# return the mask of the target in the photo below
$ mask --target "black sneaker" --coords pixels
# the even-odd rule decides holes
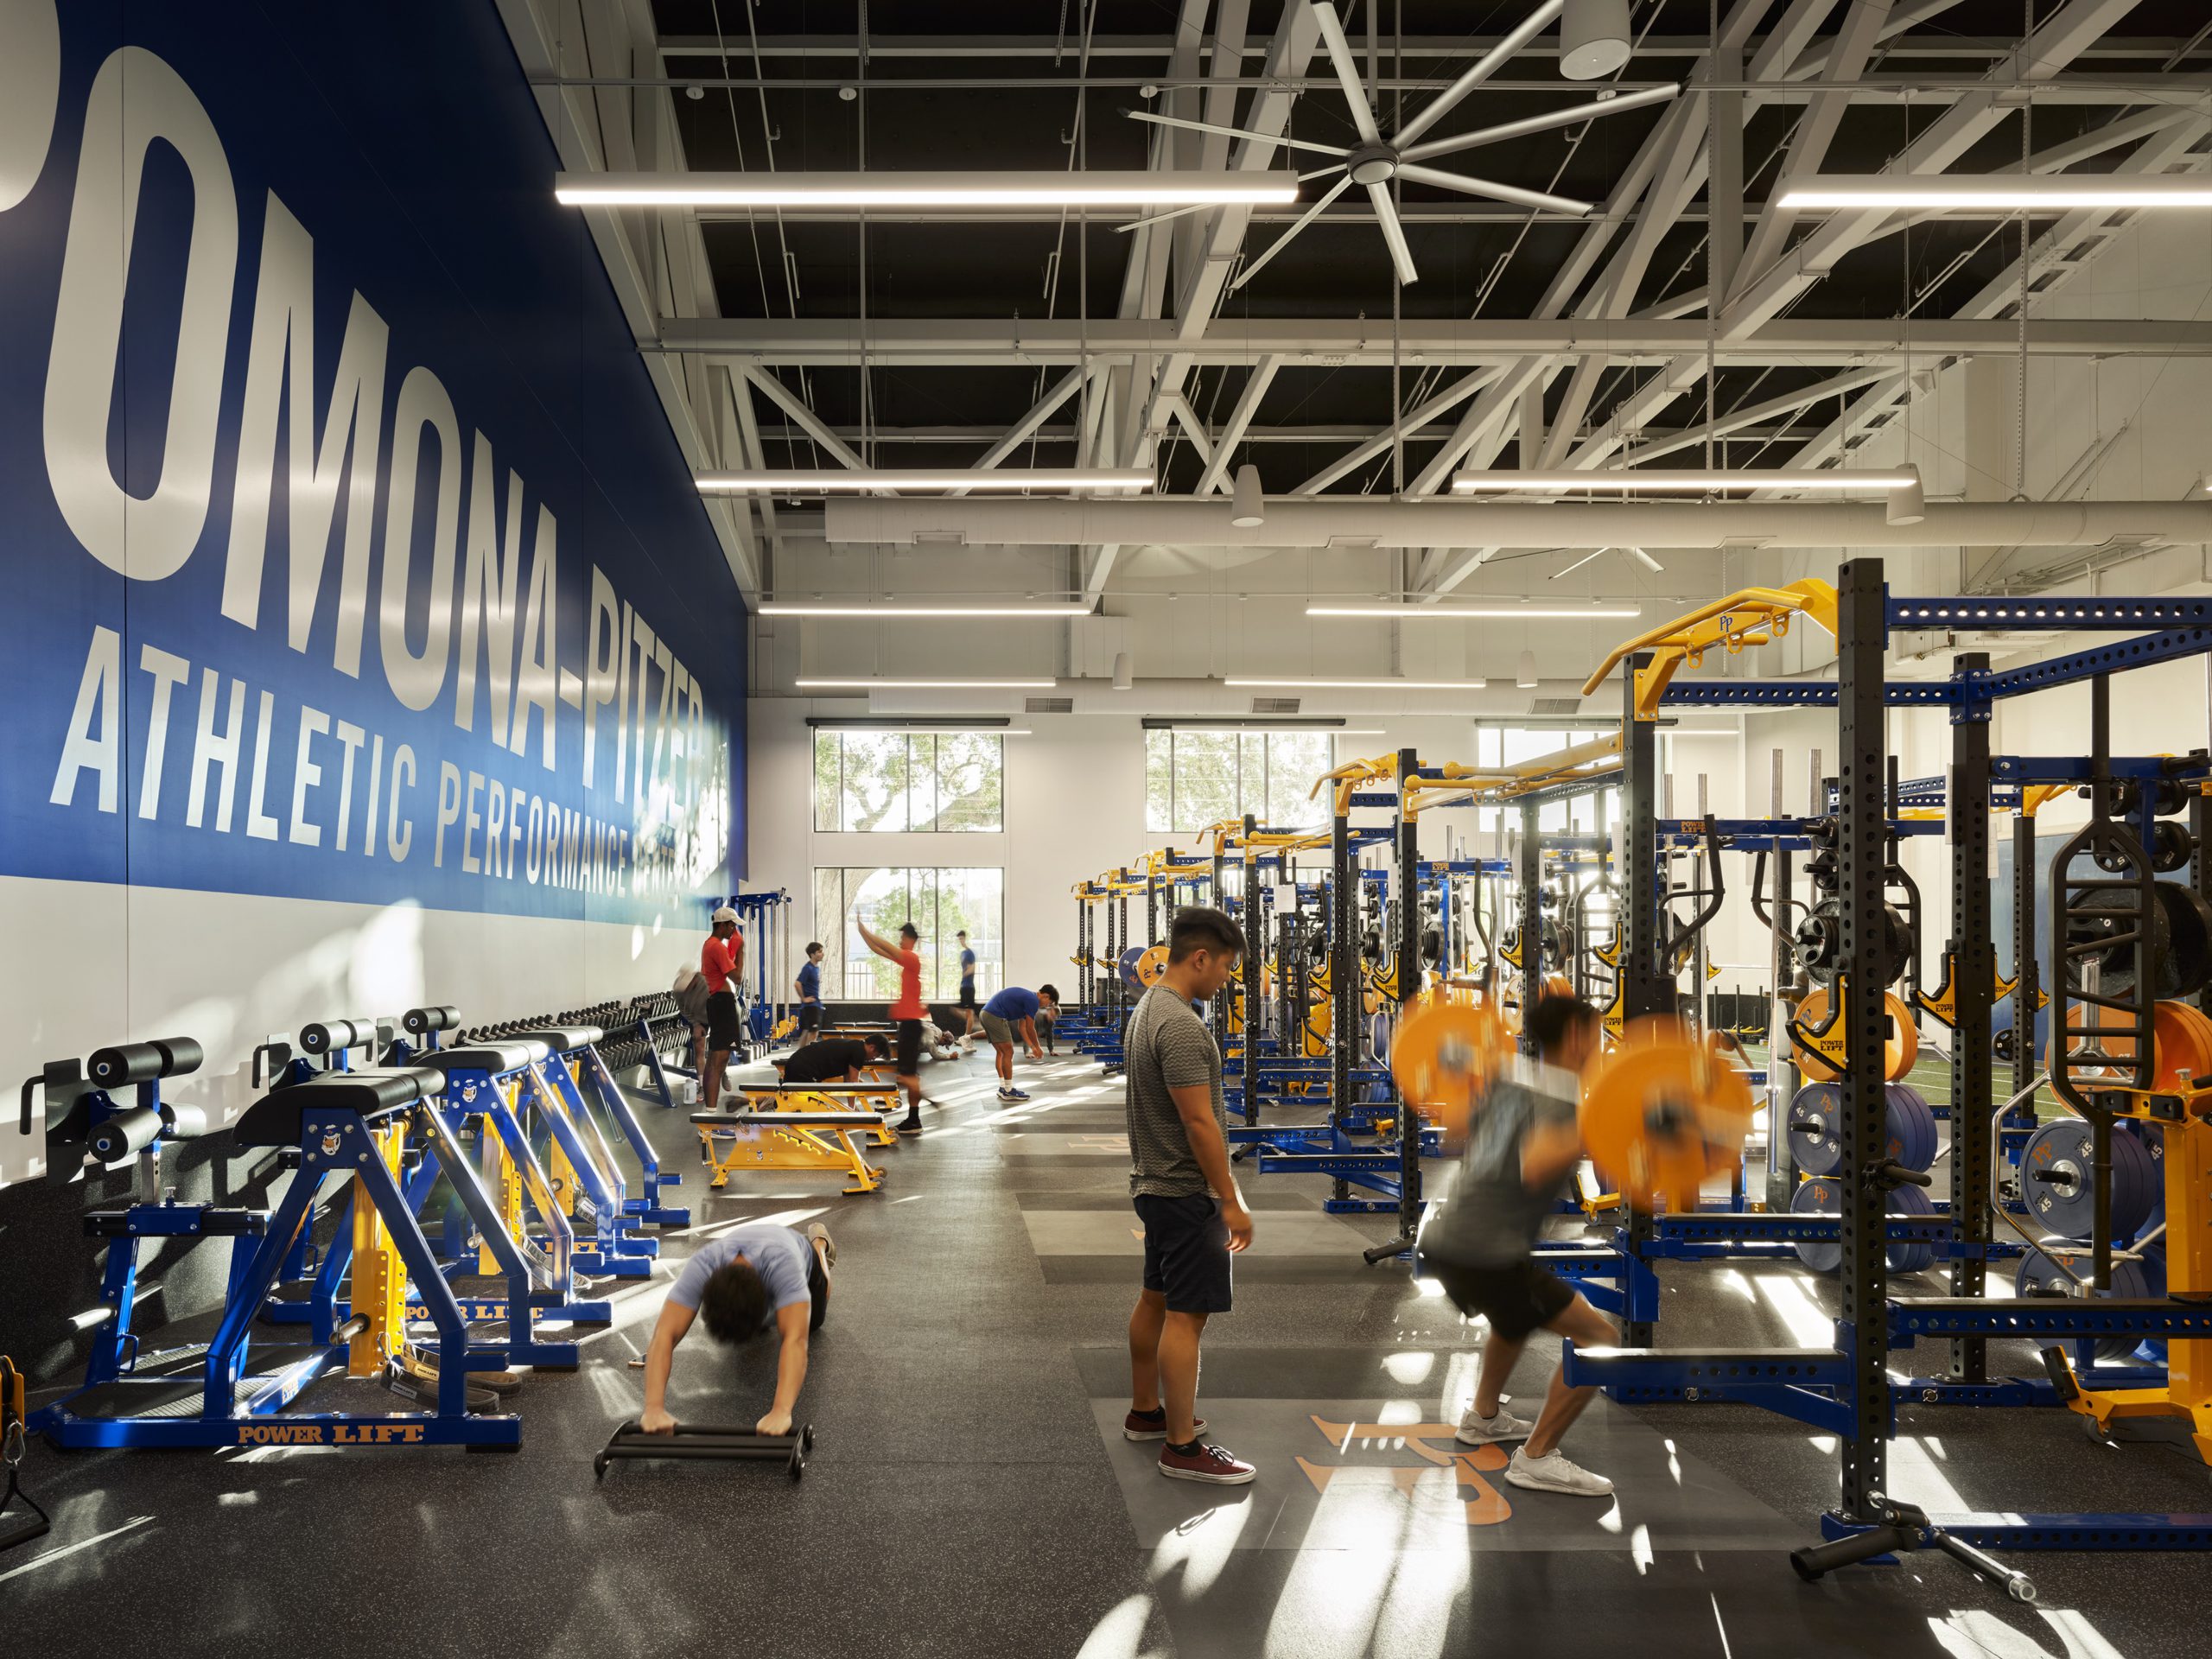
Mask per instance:
[[[923,1126],[918,1116],[911,1115],[893,1127],[898,1134],[912,1136],[923,1134]]]

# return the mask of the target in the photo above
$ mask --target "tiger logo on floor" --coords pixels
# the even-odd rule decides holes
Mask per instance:
[[[1314,1414],[1308,1420],[1339,1457],[1354,1449],[1384,1451],[1403,1449],[1422,1460],[1418,1464],[1379,1465],[1319,1464],[1300,1455],[1294,1460],[1318,1492],[1324,1492],[1338,1476],[1385,1472],[1410,1504],[1424,1498],[1434,1502],[1446,1471],[1453,1478],[1447,1490],[1462,1503],[1468,1527],[1496,1526],[1510,1518],[1513,1510],[1506,1497],[1484,1477],[1504,1470],[1510,1460],[1509,1450],[1497,1445],[1466,1447],[1455,1440],[1452,1423],[1410,1423],[1338,1422]]]

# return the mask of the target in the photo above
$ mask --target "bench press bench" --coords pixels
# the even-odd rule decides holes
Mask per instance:
[[[834,1102],[838,1109],[888,1113],[900,1103],[903,1093],[894,1082],[872,1080],[851,1083],[785,1082],[736,1085],[736,1091],[751,1103],[751,1110],[786,1115],[804,1109],[798,1103],[810,1096]],[[877,1147],[896,1144],[896,1134],[880,1118],[866,1134],[867,1145]]]
[[[855,1133],[883,1128],[883,1114],[861,1110],[818,1111],[747,1109],[735,1112],[694,1112],[690,1117],[700,1137],[702,1160],[713,1170],[712,1187],[724,1187],[733,1169],[836,1169],[849,1174],[853,1182],[842,1189],[848,1194],[870,1193],[880,1189],[885,1171],[868,1164],[855,1138]],[[731,1142],[726,1151],[718,1151],[715,1141],[726,1136]]]

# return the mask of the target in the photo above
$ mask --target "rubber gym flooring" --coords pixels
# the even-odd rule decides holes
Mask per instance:
[[[11,1654],[74,1653],[149,1641],[183,1656],[296,1643],[325,1651],[793,1656],[1079,1656],[1084,1659],[1591,1655],[2177,1656],[2199,1652],[2208,1563],[2202,1555],[2024,1555],[2043,1600],[2024,1608],[1938,1556],[1800,1584],[1784,1560],[1835,1492],[1833,1445],[1790,1421],[1739,1406],[1592,1409],[1565,1449],[1617,1480],[1611,1503],[1522,1491],[1502,1481],[1503,1454],[1454,1444],[1482,1334],[1395,1267],[1359,1262],[1383,1222],[1324,1215],[1319,1178],[1250,1176],[1258,1240],[1237,1267],[1238,1306],[1209,1328],[1202,1406],[1215,1436],[1261,1466],[1255,1484],[1225,1490],[1163,1480],[1118,1430],[1127,1388],[1123,1332],[1141,1248],[1126,1201],[1120,1084],[1067,1055],[1021,1071],[1032,1103],[1001,1107],[984,1056],[931,1065],[930,1133],[879,1154],[890,1179],[876,1196],[841,1198],[836,1177],[767,1172],[709,1193],[674,1114],[645,1114],[695,1213],[649,1282],[609,1281],[616,1323],[583,1336],[583,1370],[527,1380],[520,1453],[268,1447],[231,1452],[29,1452],[23,1475],[56,1517],[50,1536],[0,1558],[0,1624]],[[761,1217],[827,1221],[842,1249],[833,1302],[801,1406],[818,1438],[803,1481],[762,1464],[619,1464],[594,1484],[590,1457],[641,1399],[640,1352],[676,1262],[722,1225]],[[1929,1509],[2212,1510],[2205,1469],[2166,1446],[2098,1447],[2061,1411],[1906,1410],[1891,1484]],[[1696,1263],[1666,1274],[1662,1345],[1785,1345],[1827,1341],[1828,1287],[1801,1269]],[[768,1401],[774,1356],[766,1344],[734,1356],[698,1337],[678,1351],[671,1403],[692,1421],[750,1421]],[[1524,1402],[1538,1396],[1556,1350],[1538,1339],[1516,1382]],[[1998,1369],[2033,1369],[2023,1347]]]

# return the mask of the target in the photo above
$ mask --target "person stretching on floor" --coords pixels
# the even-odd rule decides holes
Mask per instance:
[[[982,1011],[982,1028],[994,1046],[997,1073],[1001,1080],[996,1098],[1006,1103],[1027,1102],[1030,1096],[1013,1085],[1014,1046],[1018,1035],[1033,1061],[1044,1058],[1036,1026],[1041,1011],[1047,1017],[1058,1009],[1056,988],[1047,983],[1033,993],[1023,988],[1007,987],[995,994]]]
[[[1123,1429],[1130,1440],[1165,1440],[1158,1466],[1162,1476],[1220,1484],[1249,1484],[1255,1468],[1200,1438],[1205,1425],[1195,1414],[1201,1336],[1210,1315],[1231,1307],[1231,1257],[1251,1244],[1254,1223],[1230,1173],[1219,1049],[1191,1002],[1220,994],[1246,944],[1237,924],[1217,908],[1188,906],[1174,913],[1167,966],[1131,1014],[1125,1043],[1127,1122],[1133,1163],[1129,1191],[1144,1228],[1142,1288],[1128,1325],[1133,1400]]]
[[[1533,1490],[1601,1497],[1613,1491],[1610,1480],[1570,1462],[1557,1448],[1560,1438],[1587,1405],[1595,1388],[1569,1388],[1555,1369],[1543,1404],[1534,1423],[1503,1410],[1502,1391],[1530,1334],[1540,1328],[1593,1347],[1617,1342],[1615,1327],[1573,1287],[1532,1258],[1546,1220],[1565,1193],[1582,1156],[1577,1124],[1581,1073],[1602,1046],[1600,1015],[1587,1001],[1554,995],[1538,1001],[1524,1028],[1536,1054],[1517,1058],[1490,1084],[1472,1116],[1457,1189],[1420,1236],[1420,1258],[1463,1315],[1487,1317],[1491,1332],[1483,1351],[1473,1401],[1458,1428],[1456,1439],[1471,1446],[1521,1440],[1504,1474],[1509,1484]]]
[[[851,1083],[861,1080],[861,1073],[884,1062],[889,1050],[882,1037],[870,1036],[864,1039],[825,1038],[808,1046],[804,1052],[797,1051],[785,1064],[781,1079],[787,1083]]]
[[[918,1073],[926,1010],[921,998],[918,928],[910,921],[902,925],[897,946],[869,929],[855,918],[854,925],[870,950],[897,966],[899,973],[899,991],[888,1013],[896,1022],[896,1076],[908,1099],[908,1114],[895,1128],[900,1135],[918,1135],[922,1131],[920,1108],[924,1098]]]
[[[824,958],[824,947],[820,942],[810,942],[805,948],[805,961],[793,982],[799,997],[796,1048],[806,1046],[818,1033],[822,1024],[823,1010],[820,995],[821,965]]]
[[[821,1223],[810,1224],[805,1238],[786,1226],[759,1222],[741,1224],[702,1246],[684,1262],[666,1297],[645,1356],[645,1407],[639,1426],[648,1433],[673,1433],[677,1421],[664,1407],[674,1350],[700,1317],[715,1342],[730,1346],[748,1343],[774,1329],[780,1338],[773,1403],[754,1427],[759,1434],[791,1434],[795,1408],[808,1369],[810,1333],[821,1328],[825,1318],[836,1248]]]

